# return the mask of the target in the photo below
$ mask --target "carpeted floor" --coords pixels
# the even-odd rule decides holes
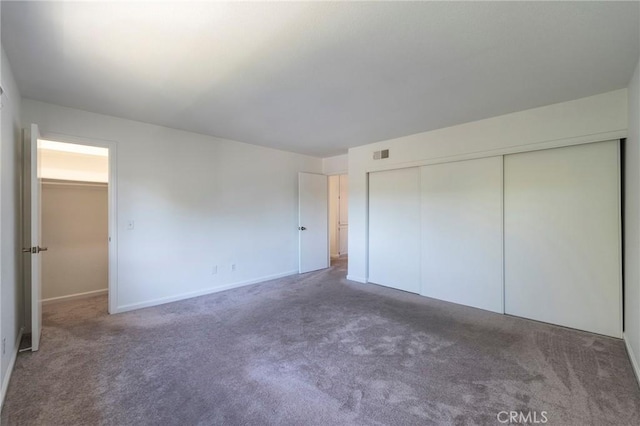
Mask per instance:
[[[101,297],[46,307],[40,352],[19,354],[1,418],[3,425],[306,425],[377,424],[392,425],[501,424],[496,417],[500,411],[521,411],[553,425],[640,425],[640,392],[622,341],[437,301],[382,287],[348,282],[343,261],[329,270],[295,276],[166,305],[113,316],[106,315],[106,299]]]

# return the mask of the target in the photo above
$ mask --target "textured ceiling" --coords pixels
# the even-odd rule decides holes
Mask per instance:
[[[350,147],[582,97],[626,87],[640,55],[639,2],[545,2],[323,3],[116,2],[112,3],[2,2],[2,41],[23,97],[91,111],[317,156],[340,154]]]

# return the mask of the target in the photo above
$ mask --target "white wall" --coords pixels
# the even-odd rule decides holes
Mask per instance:
[[[297,192],[297,173],[301,171],[322,173],[322,159],[315,158],[87,112],[25,99],[23,103],[23,123],[38,123],[43,136],[64,142],[59,135],[117,141],[117,198],[118,274],[117,311],[127,310],[201,294],[245,283],[267,279],[297,272],[298,267]],[[134,230],[127,230],[127,221],[135,222]],[[231,263],[236,264],[236,271],[231,271]],[[217,273],[213,274],[213,266],[217,264]]]
[[[633,361],[637,377],[640,381],[640,230],[640,75],[640,61],[629,84],[628,92],[629,131],[625,147],[625,200],[624,223],[625,230],[624,241],[625,245],[624,249],[625,311],[625,329],[624,333],[627,346]]]
[[[349,150],[348,161],[350,191],[349,196],[349,256],[348,275],[350,279],[367,282],[367,172],[450,161],[456,159],[477,158],[549,147],[556,145],[616,139],[626,136],[628,116],[627,107],[627,89],[622,89],[603,94],[446,128],[353,148]],[[373,152],[381,149],[390,149],[390,158],[383,160],[373,160]]]
[[[348,154],[325,158],[322,161],[322,173],[327,175],[344,174],[348,173]]]
[[[0,233],[1,237],[0,252],[1,274],[0,272],[1,336],[5,343],[5,351],[1,354],[0,375],[2,386],[2,400],[4,397],[13,362],[17,353],[18,339],[23,322],[23,304],[21,262],[20,207],[21,202],[20,191],[20,159],[21,121],[20,117],[21,105],[21,97],[12,74],[10,66],[4,51],[2,49],[1,82],[6,94],[2,96],[0,156]]]
[[[44,182],[42,188],[42,244],[49,249],[42,258],[42,297],[45,301],[101,291],[106,291],[108,286],[108,188],[106,184],[82,184],[74,182]]]

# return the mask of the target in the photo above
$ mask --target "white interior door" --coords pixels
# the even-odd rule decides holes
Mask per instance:
[[[300,172],[299,178],[299,272],[303,273],[329,267],[329,245],[328,222],[328,178],[324,175]]]
[[[501,156],[426,166],[421,168],[422,218],[421,224],[422,246],[421,295],[497,312],[503,313],[503,219],[502,215],[503,181],[502,170],[503,160]]]
[[[505,258],[505,311],[510,314],[615,337],[622,337],[620,226],[619,147],[618,140],[505,156],[504,170]]]
[[[419,167],[369,173],[369,268],[368,281],[378,284],[414,293],[419,293],[420,281],[420,182]]]
[[[30,130],[30,137],[25,144],[25,159],[24,184],[28,192],[29,200],[25,203],[24,224],[25,230],[29,233],[29,237],[26,241],[30,246],[23,249],[29,257],[30,271],[27,275],[30,279],[30,299],[32,346],[33,351],[38,351],[42,327],[41,273],[41,251],[47,251],[46,247],[41,247],[41,183],[39,178],[38,141],[41,138],[37,124],[32,124]]]

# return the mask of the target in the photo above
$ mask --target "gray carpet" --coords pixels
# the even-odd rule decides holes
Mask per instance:
[[[4,425],[335,425],[339,424],[440,425],[498,424],[497,413],[512,410],[546,416],[550,425],[640,425],[640,393],[622,341],[437,301],[378,286],[347,282],[343,262],[328,270],[300,275],[184,301],[108,317],[105,297],[46,306],[41,351],[19,355],[1,418]]]

